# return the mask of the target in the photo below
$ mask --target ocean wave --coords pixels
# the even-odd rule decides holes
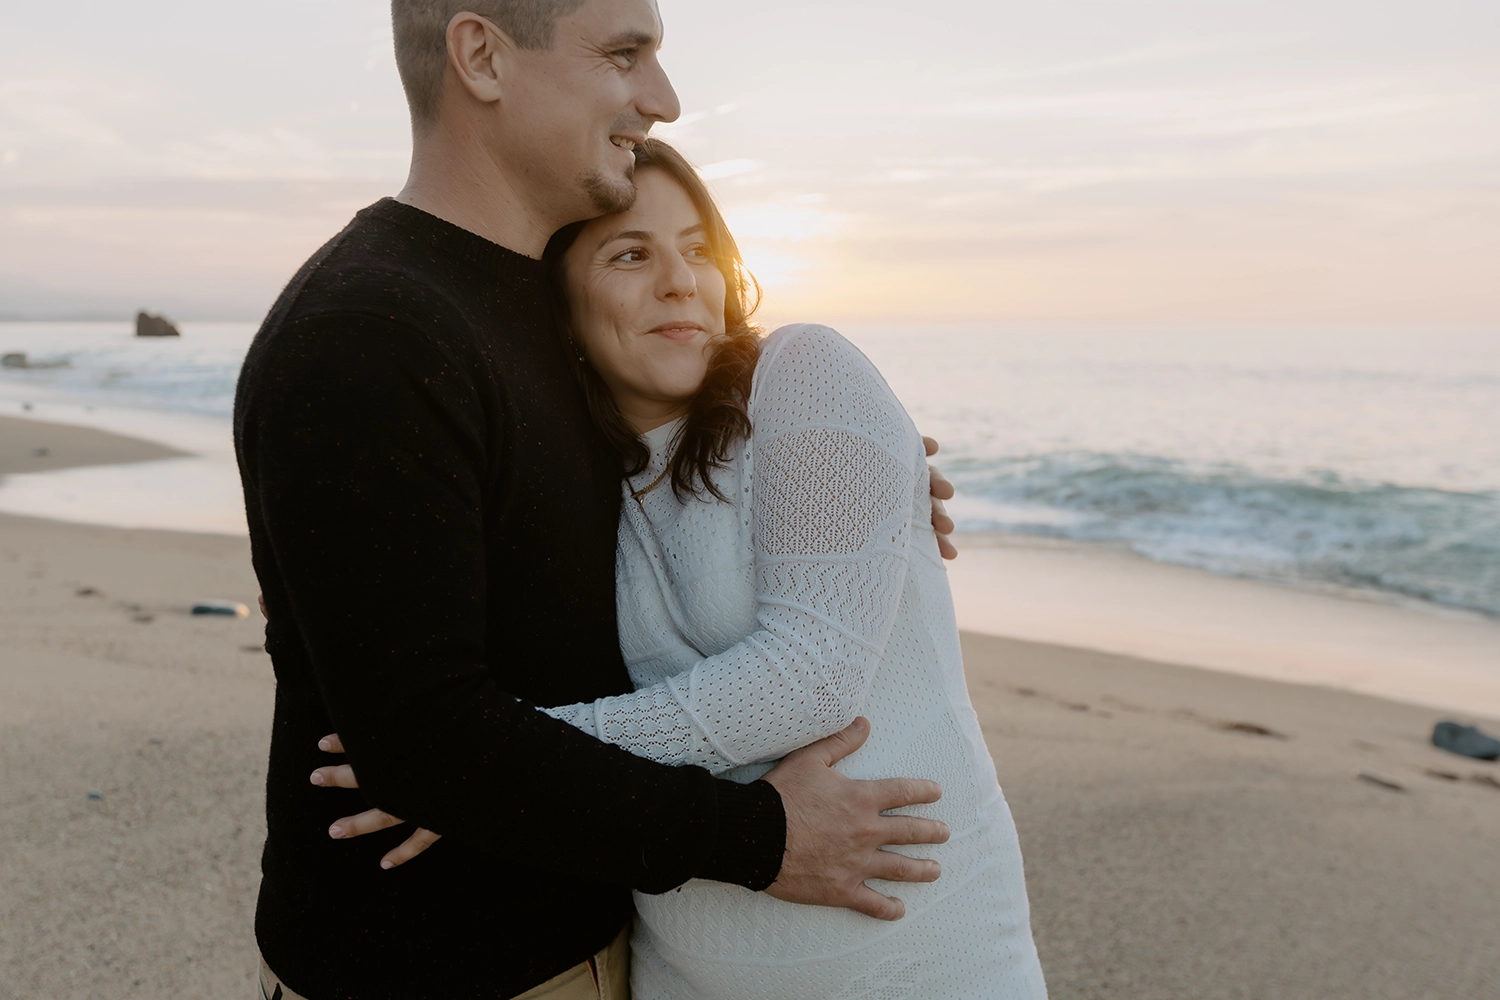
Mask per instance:
[[[1323,584],[1403,596],[1500,617],[1500,493],[1455,491],[1348,480],[1334,472],[1311,471],[1296,479],[1272,478],[1232,464],[1198,465],[1163,457],[1085,452],[1059,452],[1040,455],[955,461],[944,469],[970,501],[959,507],[959,527],[1081,540],[1124,543],[1148,559],[1203,568],[1212,572],[1285,582]]]

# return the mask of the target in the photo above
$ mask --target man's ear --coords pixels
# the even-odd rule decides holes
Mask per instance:
[[[487,17],[470,12],[461,12],[453,17],[446,30],[448,65],[466,91],[474,98],[486,104],[501,100],[508,75],[514,68],[518,49],[512,37]]]

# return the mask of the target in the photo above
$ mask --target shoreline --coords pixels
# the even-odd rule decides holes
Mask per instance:
[[[104,407],[73,402],[45,401],[23,403],[11,400],[0,406],[0,513],[52,519],[62,523],[176,531],[243,537],[248,534],[229,420],[192,414]],[[50,464],[39,467],[24,460],[35,452],[44,438],[64,441],[75,460],[68,460],[59,448]]]
[[[960,629],[975,633],[1132,656],[1195,668],[1361,692],[1441,710],[1500,718],[1500,623],[1484,616],[1423,603],[1246,580],[1152,561],[1117,546],[988,533],[959,533],[960,558],[947,564]],[[47,518],[62,524],[97,524],[246,538],[243,506],[227,421],[187,415],[110,410],[45,402],[22,414],[0,414],[0,515]]]
[[[1500,622],[1477,613],[1370,596],[1328,592],[1212,574],[1202,570],[1155,562],[1119,546],[1094,545],[1024,536],[971,534],[956,536],[961,556],[947,566],[961,630],[1092,650],[1296,684],[1336,688],[1441,710],[1500,718]]]

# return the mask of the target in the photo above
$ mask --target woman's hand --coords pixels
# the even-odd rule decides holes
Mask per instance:
[[[346,839],[386,829],[405,822],[379,809],[371,809],[356,815],[339,819],[329,827],[329,837],[336,839]],[[400,865],[424,852],[443,835],[419,827],[405,842],[381,858],[380,867],[388,870]],[[359,788],[353,767],[346,764],[317,768],[310,777],[311,783],[323,787]],[[344,753],[344,748],[337,733],[322,738],[318,745],[321,750],[330,753]]]
[[[932,498],[932,522],[937,538],[942,558],[950,560],[957,558],[958,551],[951,541],[949,536],[956,529],[953,520],[947,515],[943,501],[954,498],[955,490],[952,484],[936,468],[929,466],[930,478],[930,491]],[[938,453],[939,445],[937,441],[931,437],[922,436],[926,454],[929,458]]]

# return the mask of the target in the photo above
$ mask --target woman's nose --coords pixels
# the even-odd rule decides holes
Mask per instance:
[[[680,257],[669,257],[665,272],[661,280],[659,291],[661,297],[669,299],[684,299],[692,297],[696,292],[696,277],[687,262]]]

